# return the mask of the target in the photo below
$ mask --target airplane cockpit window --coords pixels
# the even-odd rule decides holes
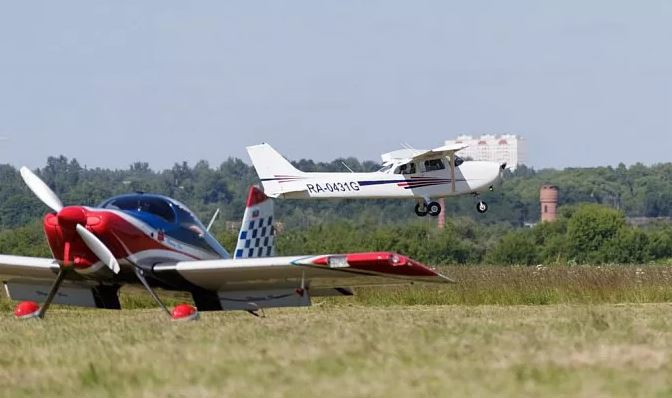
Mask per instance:
[[[458,167],[462,164],[464,163],[464,159],[458,156],[455,156],[455,166]]]
[[[395,170],[395,174],[399,174],[406,175],[415,174],[416,172],[416,168],[414,163],[408,163],[400,166]]]
[[[102,205],[102,208],[129,211],[146,212],[157,216],[169,222],[175,222],[175,214],[169,202],[163,198],[139,195],[133,195],[131,196],[121,197],[113,199]]]
[[[387,172],[392,169],[393,165],[391,164],[389,165],[387,165],[378,170],[378,172],[386,173]]]
[[[428,171],[444,170],[445,166],[442,160],[440,159],[432,159],[424,161],[425,171],[430,172]]]
[[[205,228],[196,216],[183,205],[179,204],[175,204],[174,208],[178,214],[182,227],[189,229],[197,234],[202,235],[205,233]]]

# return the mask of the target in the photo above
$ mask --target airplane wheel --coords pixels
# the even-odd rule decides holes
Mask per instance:
[[[415,212],[417,216],[422,217],[426,216],[428,213],[428,206],[426,206],[426,205],[421,208],[421,204],[419,203],[417,203],[415,207]]]
[[[439,203],[435,202],[431,202],[427,207],[428,211],[431,216],[437,216],[439,215],[441,211],[441,207]]]
[[[479,213],[483,214],[487,212],[488,208],[488,204],[482,201],[479,201],[477,204],[476,208]]]

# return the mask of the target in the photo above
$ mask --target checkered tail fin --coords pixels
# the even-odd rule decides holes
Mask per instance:
[[[270,257],[275,255],[275,230],[273,225],[274,215],[274,208],[273,201],[269,198],[256,186],[252,186],[250,189],[239,235],[237,245],[234,252],[234,259],[245,258]]]

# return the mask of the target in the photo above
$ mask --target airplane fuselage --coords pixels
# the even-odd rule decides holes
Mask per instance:
[[[228,253],[205,229],[201,222],[185,207],[177,202],[159,195],[131,194],[111,198],[96,208],[81,206],[69,206],[56,213],[50,213],[45,216],[43,224],[48,243],[55,259],[62,265],[70,266],[84,279],[119,281],[129,280],[136,281],[132,274],[134,265],[150,270],[154,264],[196,260],[207,260],[229,258]],[[119,261],[121,271],[117,276],[90,250],[74,229],[77,224],[82,225],[101,239]]]
[[[485,192],[499,180],[501,169],[501,164],[491,162],[469,161],[456,168],[454,190],[452,176],[449,169],[426,171],[410,174],[396,174],[388,172],[348,173],[305,173],[295,176],[277,176],[273,179],[279,183],[280,191],[276,197],[291,199],[305,199],[314,198],[318,199],[349,198],[416,198],[420,199],[437,198],[467,194]]]

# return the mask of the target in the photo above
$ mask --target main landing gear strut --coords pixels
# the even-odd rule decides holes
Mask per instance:
[[[416,203],[415,207],[415,211],[416,215],[420,217],[424,217],[428,215],[436,217],[441,213],[441,206],[438,202],[421,200]],[[476,209],[478,213],[483,214],[487,212],[489,207],[487,203],[481,200],[480,201],[480,196],[476,195],[478,201],[476,205]]]
[[[425,201],[419,201],[415,206],[415,212],[417,216],[423,217],[428,215],[434,216],[438,216],[441,212],[441,205],[437,202],[432,201],[428,203]]]

